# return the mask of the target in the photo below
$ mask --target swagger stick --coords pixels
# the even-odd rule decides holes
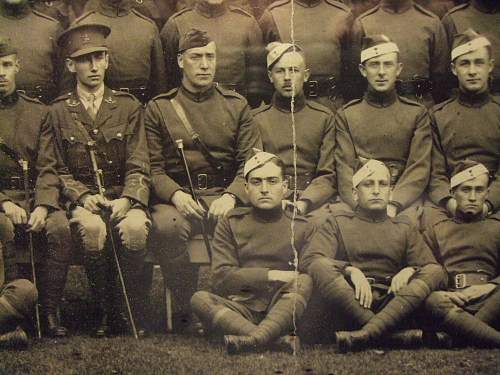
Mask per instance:
[[[176,142],[178,151],[180,156],[182,160],[185,171],[189,184],[190,191],[193,199],[200,205],[200,201],[195,191],[190,172],[184,152],[183,141],[182,139],[178,139],[174,142]],[[209,260],[211,262],[212,255],[212,251],[209,239],[207,230],[208,224],[207,219],[205,214],[201,222],[201,226],[204,243],[208,254]]]
[[[30,198],[29,185],[29,174],[28,161],[23,158],[19,158],[19,163],[21,166],[23,174],[23,182],[25,202],[27,208],[29,213],[29,202]],[[35,259],[33,239],[33,235],[31,231],[28,231],[28,245],[30,253],[30,260],[33,283],[37,288],[37,281],[35,263]],[[42,339],[40,316],[40,311],[38,301],[35,305],[35,312],[37,335],[38,339]]]
[[[128,317],[132,328],[134,338],[138,340],[138,335],[129,300],[118,256],[110,219],[109,208],[105,208],[105,220],[108,233],[110,237],[111,246],[115,263],[117,270],[121,287],[127,310]],[[104,198],[105,189],[102,169],[98,167],[96,155],[96,143],[90,140],[87,144],[92,166],[94,173],[99,195]]]

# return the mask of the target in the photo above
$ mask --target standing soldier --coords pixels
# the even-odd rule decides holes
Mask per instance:
[[[113,30],[107,42],[109,49],[110,67],[106,76],[106,83],[110,88],[132,94],[144,104],[151,98],[165,91],[166,87],[165,65],[158,30],[153,21],[135,10],[129,0],[100,0],[95,10],[88,12],[74,22],[80,24],[97,23],[106,25]],[[134,30],[132,39],[129,31]]]
[[[86,0],[58,0],[54,1],[34,0],[32,4],[33,9],[45,14],[59,21],[63,28],[65,29],[77,18],[83,14],[83,8],[85,4]]]
[[[267,58],[268,73],[275,90],[271,104],[263,106],[253,112],[261,134],[264,150],[277,155],[285,162],[285,173],[290,189],[296,188],[300,193],[296,204],[299,214],[304,215],[323,206],[332,199],[336,191],[335,187],[334,160],[333,154],[335,137],[334,132],[334,117],[330,110],[318,103],[306,100],[303,87],[309,76],[303,50],[296,45],[285,43],[273,42],[268,46],[269,50]],[[294,142],[293,125],[295,129],[296,161],[294,164],[294,152],[291,146]],[[295,165],[297,177],[295,181]],[[315,214],[321,216],[317,210]]]
[[[431,176],[429,187],[429,197],[433,204],[447,210],[451,215],[455,213],[457,202],[450,194],[449,185],[451,174],[459,162],[468,158],[482,163],[490,172],[493,177],[488,196],[484,208],[485,213],[496,211],[500,208],[500,175],[498,171],[500,159],[500,101],[497,97],[490,95],[488,78],[494,67],[494,61],[492,57],[492,48],[488,39],[476,33],[471,28],[462,33],[455,36],[451,57],[452,61],[451,68],[459,83],[459,92],[457,97],[449,100],[435,107],[431,115],[434,140],[433,144]],[[425,212],[426,219],[432,220],[434,208],[430,207]]]
[[[96,24],[77,25],[71,27],[59,37],[58,42],[67,57],[66,63],[68,70],[76,76],[77,84],[73,91],[58,98],[52,104],[51,112],[58,149],[61,159],[59,169],[74,235],[84,251],[84,263],[89,280],[98,304],[99,320],[96,337],[104,337],[109,331],[108,322],[123,315],[113,316],[113,302],[118,304],[122,297],[114,284],[116,271],[110,264],[109,246],[105,247],[106,237],[116,235],[117,252],[125,280],[125,286],[131,301],[132,311],[140,329],[142,325],[142,291],[137,287],[141,278],[147,237],[150,225],[147,210],[149,194],[149,161],[141,105],[132,95],[119,91],[113,91],[104,85],[105,73],[109,63],[105,37],[111,32],[107,26]],[[88,146],[95,149],[97,167],[102,171],[105,196],[99,195],[96,184],[96,176],[88,150]],[[110,217],[102,219],[104,209],[110,210]],[[107,228],[112,228],[113,233],[107,233]],[[103,221],[110,219],[109,226]],[[123,323],[116,319],[114,323]]]
[[[341,331],[336,333],[336,344],[340,351],[356,350],[381,340],[390,339],[389,334],[403,324],[421,305],[430,293],[444,285],[445,273],[437,263],[418,230],[403,216],[392,218],[387,217],[387,205],[389,200],[391,175],[389,170],[382,162],[371,159],[355,173],[352,179],[352,195],[358,206],[355,212],[334,213],[313,236],[304,252],[304,256],[300,263],[302,269],[311,275],[318,290],[336,317],[347,317],[352,324],[353,331]],[[401,341],[409,344],[422,341],[422,331],[409,331],[400,336]]]
[[[3,259],[5,268],[4,280],[0,280],[5,292],[20,293],[19,299],[12,302],[21,303],[17,318],[28,315],[36,299],[36,293],[34,286],[24,281],[9,288],[9,283],[17,278],[16,253],[16,243],[19,239],[24,246],[28,246],[29,241],[28,236],[33,235],[36,245],[47,247],[43,255],[44,261],[39,280],[42,287],[40,291],[46,331],[49,336],[65,336],[66,330],[60,325],[56,315],[56,307],[51,298],[58,279],[64,288],[66,274],[59,259],[52,255],[69,250],[70,235],[65,212],[59,208],[58,200],[59,182],[55,169],[56,164],[51,127],[47,108],[39,101],[16,92],[16,77],[20,69],[17,51],[8,38],[0,37],[0,144],[0,200],[2,212],[0,216],[0,239],[2,243]],[[29,189],[34,189],[29,202],[25,201],[25,188],[19,159],[25,160],[28,164]],[[0,302],[0,327],[4,328],[5,309]],[[45,239],[39,232],[43,232]],[[28,299],[22,302],[23,297]],[[30,230],[33,234],[26,233]]]
[[[347,104],[336,116],[336,145],[335,156],[337,175],[337,184],[342,201],[354,209],[355,203],[352,198],[352,177],[358,160],[375,158],[382,161],[388,166],[391,173],[392,190],[388,206],[388,214],[391,218],[403,211],[416,225],[420,199],[428,183],[430,172],[430,162],[432,143],[428,112],[424,106],[398,95],[396,91],[396,81],[403,69],[401,54],[397,45],[384,35],[364,36],[359,68],[362,75],[368,82],[368,88],[363,99],[357,99]]]
[[[286,196],[288,186],[284,175],[285,167],[284,162],[274,155],[266,152],[258,152],[255,156],[248,160],[244,167],[245,187],[251,206],[233,209],[218,223],[213,240],[214,248],[212,267],[214,278],[214,287],[218,294],[200,291],[195,294],[192,299],[193,309],[207,328],[218,331],[223,334],[228,354],[235,354],[239,352],[265,349],[269,345],[277,342],[286,351],[293,352],[299,349],[298,339],[288,335],[293,329],[294,321],[299,320],[304,312],[312,290],[312,280],[307,274],[298,274],[294,267],[297,256],[291,242],[292,237],[296,251],[301,252],[312,229],[305,219],[299,216],[294,217],[282,210],[282,201]],[[295,228],[292,233],[292,220]]]
[[[204,32],[194,29],[187,32],[180,41],[178,63],[183,72],[182,84],[179,88],[157,97],[148,104],[145,115],[145,122],[150,152],[153,191],[152,208],[153,226],[149,241],[150,249],[158,255],[163,274],[173,293],[173,303],[177,310],[173,318],[180,323],[190,311],[189,301],[195,290],[197,277],[194,267],[190,263],[187,251],[187,244],[192,235],[200,232],[199,221],[207,216],[212,223],[225,215],[238,204],[245,201],[244,182],[242,174],[244,162],[249,158],[253,147],[262,148],[258,131],[253,121],[247,101],[239,94],[216,85],[213,81],[216,68],[216,44]],[[203,206],[194,200],[188,192],[189,183],[176,149],[176,139],[184,140],[186,158],[197,193],[201,198]]]
[[[358,65],[363,36],[368,35],[382,34],[386,35],[398,45],[401,51],[402,62],[405,68],[397,84],[398,94],[414,100],[418,99],[428,107],[434,103],[433,99],[437,102],[442,101],[446,93],[442,91],[444,79],[448,70],[448,46],[444,30],[439,18],[429,11],[417,4],[412,0],[381,0],[379,5],[363,14],[354,22],[353,31],[353,62],[350,67],[354,69]],[[359,88],[364,87],[360,81]]]
[[[40,100],[46,104],[57,95],[58,87],[62,80],[63,72],[63,67],[60,61],[56,44],[56,38],[61,29],[61,25],[54,19],[31,8],[28,0],[0,0],[0,34],[9,37],[18,50],[18,58],[23,68],[17,78],[17,89],[29,96]]]
[[[500,2],[488,0],[472,0],[469,2],[458,6],[451,10],[443,19],[443,24],[445,28],[448,39],[449,45],[452,46],[455,35],[460,34],[470,28],[483,35],[492,43],[492,57],[496,62],[500,61],[500,29],[498,26],[500,23]],[[497,64],[492,73],[492,81],[490,85],[490,91],[495,94],[500,94],[500,64]]]
[[[173,15],[167,22],[162,30],[161,35],[167,67],[169,88],[178,87],[182,76],[177,63],[178,54],[181,52],[179,46],[180,38],[193,28],[205,31],[216,44],[218,50],[217,54],[218,60],[215,81],[227,89],[233,90],[246,97],[251,107],[257,107],[260,103],[264,94],[265,72],[265,63],[264,48],[261,29],[253,16],[241,9],[228,5],[225,0],[200,0],[191,8],[187,8]]]
[[[259,22],[263,31],[264,39],[266,43],[277,41],[300,44],[306,54],[311,76],[304,85],[304,92],[307,98],[317,101],[333,110],[343,104],[344,91],[348,87],[347,82],[350,80],[346,76],[349,60],[347,56],[349,45],[349,34],[352,27],[353,16],[348,7],[341,3],[333,0],[299,0],[294,2],[293,25],[293,35],[294,39],[292,42],[291,18],[292,4],[291,0],[282,0],[274,3],[267,8]]]
[[[500,215],[496,214],[487,218],[483,217],[483,205],[488,197],[489,171],[484,165],[474,162],[466,161],[458,164],[451,179],[450,186],[451,193],[458,205],[454,215],[442,215],[439,220],[424,233],[449,275],[448,291],[433,292],[426,301],[426,306],[432,315],[432,319],[441,329],[445,329],[452,336],[454,341],[485,346],[500,347],[500,333],[498,329],[500,321],[500,266]]]

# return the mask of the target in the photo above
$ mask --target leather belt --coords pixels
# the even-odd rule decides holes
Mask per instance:
[[[406,95],[416,95],[417,97],[421,97],[426,94],[431,92],[433,88],[432,81],[426,78],[416,78],[409,80],[398,80],[396,83],[397,93],[403,96]]]
[[[213,174],[199,173],[201,174],[192,174],[191,176],[193,184],[195,189],[201,190],[205,190],[217,187],[225,188],[230,185],[233,180],[234,180],[234,176],[228,176]],[[174,174],[170,175],[178,184],[184,187],[189,187],[189,182],[187,178],[184,174]]]
[[[389,286],[391,283],[391,279],[393,279],[389,276],[388,276],[384,278],[374,277],[366,277],[367,280],[370,285],[379,284]]]
[[[297,175],[296,180],[294,175],[285,175],[285,179],[288,181],[288,185],[289,189],[294,189],[295,185],[297,190],[304,190],[308,187],[312,180],[312,175],[308,173],[306,174]]]
[[[304,93],[306,97],[311,98],[322,97],[326,96],[329,97],[333,97],[337,96],[338,92],[338,88],[336,80],[334,76],[332,76],[325,79],[311,79],[304,83]]]
[[[478,270],[477,272],[459,273],[455,273],[450,275],[449,280],[449,287],[456,289],[463,289],[470,286],[475,285],[480,285],[488,283],[489,279],[488,275]]]
[[[23,177],[13,176],[11,177],[4,177],[0,178],[0,189],[3,190],[24,190],[24,181]],[[31,180],[29,182],[29,187],[33,186],[33,184]]]
[[[121,175],[114,172],[108,172],[104,171],[103,173],[104,185],[106,189],[112,186],[120,186],[124,184],[121,178]],[[78,174],[74,174],[74,178],[87,186],[91,187],[95,187],[96,185],[95,175],[90,173],[84,173],[80,174],[76,173]]]

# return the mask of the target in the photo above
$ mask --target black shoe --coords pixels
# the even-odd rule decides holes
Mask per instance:
[[[0,349],[5,349],[24,350],[28,349],[29,343],[28,337],[25,331],[21,327],[17,326],[16,329],[7,333],[0,335]]]
[[[95,337],[98,338],[103,338],[108,336],[109,334],[110,328],[108,322],[108,316],[107,314],[103,314],[99,320],[97,327],[95,331]]]
[[[277,351],[284,352],[290,354],[295,354],[299,353],[301,348],[299,336],[289,335],[285,335],[287,336],[283,336],[276,340],[272,346],[272,349]]]
[[[369,335],[366,331],[362,330],[356,331],[339,331],[335,333],[336,339],[337,350],[342,353],[353,351],[361,350],[367,346],[369,341]]]
[[[60,324],[60,322],[56,314],[54,313],[48,313],[45,318],[46,320],[45,332],[47,336],[54,338],[63,338],[67,336],[68,332],[66,328]]]
[[[225,347],[227,354],[232,355],[240,353],[249,352],[253,352],[257,351],[257,344],[254,338],[250,336],[246,336],[224,335],[224,341]]]

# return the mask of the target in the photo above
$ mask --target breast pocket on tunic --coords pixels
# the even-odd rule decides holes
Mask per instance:
[[[68,168],[72,171],[76,171],[90,164],[87,148],[88,140],[84,138],[81,134],[73,129],[69,128],[61,128],[62,143],[63,149],[63,154],[65,158],[64,162]]]
[[[109,127],[103,128],[102,135],[106,144],[106,152],[107,156],[114,164],[119,165],[124,163],[127,157],[127,143],[130,138],[133,134],[133,130],[129,129],[128,124],[120,124]]]

